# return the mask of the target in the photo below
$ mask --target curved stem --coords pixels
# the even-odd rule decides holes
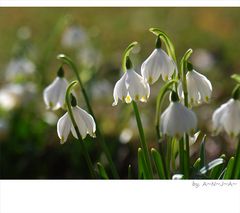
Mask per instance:
[[[111,170],[112,174],[115,179],[119,179],[119,175],[115,166],[113,162],[112,157],[107,146],[105,139],[101,131],[91,106],[88,96],[82,82],[76,66],[70,58],[63,54],[61,54],[57,56],[57,59],[61,60],[64,63],[71,67],[71,68],[76,76],[76,77],[78,81],[84,98],[89,112],[93,117],[95,121],[96,125],[96,132],[97,136],[100,140],[99,139],[102,148],[108,160]]]
[[[184,55],[181,61],[180,66],[180,74],[182,82],[182,86],[184,95],[184,103],[185,107],[189,108],[188,97],[188,93],[186,76],[187,64],[188,60],[192,53],[193,52],[192,49],[189,49]],[[181,149],[184,149],[182,150],[180,150],[180,154],[183,153],[182,159],[183,161],[182,163],[185,165],[181,166],[185,168],[183,169],[185,178],[188,178],[189,176],[190,157],[189,144],[189,138],[188,134],[184,134],[183,141],[183,146],[180,146]]]
[[[91,159],[89,155],[88,151],[83,140],[82,139],[80,132],[78,128],[75,120],[73,115],[71,103],[70,96],[71,91],[72,87],[74,87],[77,83],[76,81],[72,81],[74,82],[70,83],[68,87],[66,92],[65,99],[67,106],[67,110],[69,114],[71,121],[75,130],[79,141],[83,151],[84,156],[86,161],[92,178],[96,178],[96,176]]]
[[[151,178],[153,178],[153,173],[150,157],[147,145],[145,139],[144,131],[143,128],[139,112],[137,105],[135,101],[132,101],[132,104],[134,111],[136,119],[139,132],[140,137],[140,141],[141,145],[144,155],[145,160],[150,174]]]

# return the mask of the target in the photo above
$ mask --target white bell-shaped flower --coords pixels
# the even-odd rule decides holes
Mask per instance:
[[[48,109],[56,110],[64,107],[65,99],[65,95],[68,84],[67,80],[63,77],[63,69],[61,72],[59,69],[58,75],[55,79],[48,87],[44,89],[43,95],[44,101]]]
[[[236,137],[240,132],[240,101],[232,98],[224,104],[222,104],[219,108],[215,110],[212,117],[213,127],[215,133],[219,133],[221,130],[225,130],[231,137]]]
[[[184,133],[188,133],[193,134],[197,126],[197,118],[194,112],[183,105],[179,102],[178,101],[178,97],[176,93],[172,92],[172,101],[166,110],[165,110],[161,116],[160,123],[160,131],[164,134],[174,137],[180,138]]]
[[[130,66],[121,78],[116,84],[114,88],[113,95],[114,99],[113,106],[117,105],[119,99],[127,103],[131,103],[132,100],[137,101],[146,102],[149,97],[150,93],[150,88],[149,84],[145,81],[144,81],[143,77],[134,71]]]
[[[150,84],[152,84],[156,82],[159,78],[161,76],[164,81],[170,80],[172,76],[174,73],[174,71],[177,72],[177,68],[175,63],[171,57],[167,55],[165,51],[161,49],[161,43],[160,38],[158,38],[156,44],[156,48],[151,54],[143,63],[141,67],[141,73],[144,79]]]
[[[72,107],[73,116],[78,128],[82,138],[83,139],[85,138],[87,134],[88,134],[93,137],[95,137],[96,125],[94,120],[92,116],[84,110],[77,106],[73,106],[75,107]],[[76,132],[72,123],[68,112],[66,112],[59,120],[57,124],[57,129],[58,137],[60,138],[60,142],[61,144],[65,143],[67,139],[70,132],[71,131],[74,137],[77,138],[78,138]]]
[[[187,72],[186,76],[188,95],[188,99],[191,106],[195,106],[203,103],[204,102],[208,103],[212,95],[212,85],[210,81],[203,75],[192,69],[192,65],[190,63],[189,66],[189,70],[191,70]],[[182,99],[184,97],[182,88],[182,84],[179,84],[178,91],[179,91],[179,95]]]

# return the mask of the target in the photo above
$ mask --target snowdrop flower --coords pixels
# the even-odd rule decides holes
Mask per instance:
[[[71,26],[64,32],[62,40],[62,45],[67,48],[77,48],[86,42],[87,38],[87,36],[85,30],[78,26],[74,26],[76,25],[72,26]]]
[[[191,64],[189,62],[188,67],[189,71],[187,72],[186,77],[189,103],[193,106],[196,105],[198,105],[204,102],[208,103],[211,97],[212,93],[212,85],[210,81],[203,75],[194,70]],[[179,89],[178,87],[179,95],[179,96],[183,98],[184,97],[182,88],[182,84],[179,84]]]
[[[178,95],[174,92],[172,92],[171,99],[172,101],[169,106],[163,113],[161,116],[160,123],[160,131],[164,134],[179,138],[185,133],[188,133],[193,134],[193,133],[197,126],[197,118],[194,112],[191,110],[187,108],[179,102],[179,100]]]
[[[43,95],[44,101],[48,109],[56,110],[62,107],[62,108],[64,107],[65,99],[65,95],[68,84],[67,80],[64,77],[64,72],[62,67],[60,67],[60,68],[57,75],[58,75],[52,83],[45,89],[44,90]]]
[[[7,80],[11,81],[12,80],[16,79],[20,76],[30,75],[34,73],[36,68],[34,63],[30,60],[24,57],[18,57],[20,58],[15,58],[11,60],[7,66],[5,75]]]
[[[239,98],[234,98],[235,97],[232,98],[224,104],[219,107],[219,108],[215,110],[212,117],[213,127],[215,133],[219,133],[221,130],[225,130],[231,137],[235,137],[239,135],[240,131],[240,100],[237,99]]]
[[[143,63],[141,67],[141,73],[144,78],[149,84],[155,83],[159,78],[161,74],[163,80],[165,81],[170,80],[175,70],[177,73],[177,68],[175,63],[172,58],[168,56],[166,52],[161,49],[161,41],[159,37],[158,36],[156,43],[156,48],[151,54]]]
[[[132,65],[130,60],[128,56],[127,61],[127,70],[121,78],[122,79],[118,80],[114,88],[113,94],[114,100],[113,106],[117,105],[119,99],[127,103],[131,103],[132,100],[137,101],[146,102],[149,97],[150,93],[150,89],[149,85],[146,81],[145,82],[143,77],[137,73],[132,69]]]
[[[82,138],[83,139],[85,138],[88,133],[91,137],[95,137],[96,125],[94,120],[92,116],[84,110],[79,107],[74,96],[71,97],[73,97],[72,102],[72,110],[73,116],[78,128]],[[65,143],[67,139],[70,132],[71,131],[74,137],[78,139],[76,132],[71,120],[70,116],[68,112],[66,112],[59,120],[57,124],[57,129],[58,137],[60,138],[60,142],[61,144]]]

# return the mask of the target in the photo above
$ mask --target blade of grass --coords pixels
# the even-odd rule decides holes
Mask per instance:
[[[228,162],[225,173],[223,177],[223,179],[231,179],[233,171],[234,163],[234,159],[235,161],[234,157],[231,157]]]
[[[200,150],[200,160],[201,158],[200,164],[200,168],[204,167],[206,163],[205,156],[205,147],[206,139],[206,135],[204,135],[201,143]]]
[[[151,179],[151,176],[148,169],[145,159],[144,154],[141,148],[139,148],[138,151],[138,162],[139,168],[141,171],[143,175],[143,178],[146,179]],[[141,178],[141,174],[140,172],[140,176]]]
[[[103,179],[109,179],[109,178],[105,170],[105,169],[99,161],[97,164],[97,165],[100,177]]]
[[[158,175],[160,179],[166,179],[166,174],[165,176],[163,161],[161,156],[156,149],[152,148],[151,151],[151,152],[153,159]]]

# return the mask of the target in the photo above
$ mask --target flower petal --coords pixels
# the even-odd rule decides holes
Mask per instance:
[[[57,129],[58,137],[60,138],[60,142],[61,144],[65,143],[67,139],[71,129],[72,124],[67,111],[67,113],[64,114],[59,120],[57,124]]]
[[[126,78],[126,73],[124,73],[124,75],[120,78],[115,85],[113,93],[114,101],[112,105],[114,106],[117,105],[118,101],[119,98],[120,100],[124,101],[128,94],[125,82]]]
[[[63,106],[65,101],[65,95],[68,83],[65,78],[62,78],[58,77],[44,90],[43,95],[44,101],[47,107],[53,110],[56,110]]]

